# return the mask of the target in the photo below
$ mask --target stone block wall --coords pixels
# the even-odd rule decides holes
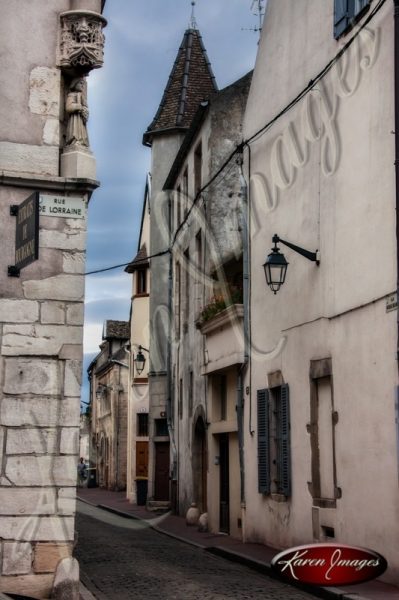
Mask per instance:
[[[39,259],[22,270],[20,278],[7,278],[7,264],[12,264],[12,248],[7,248],[0,267],[0,590],[42,598],[49,597],[58,561],[72,555],[74,540],[74,520],[76,501],[76,478],[79,447],[80,393],[82,362],[84,277],[85,219],[70,219],[40,216]],[[6,212],[10,203],[6,189],[2,188],[0,194],[5,227],[13,233],[16,221]],[[27,197],[28,192],[20,190],[17,202]]]

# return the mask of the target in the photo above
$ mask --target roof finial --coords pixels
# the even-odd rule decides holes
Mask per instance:
[[[191,17],[189,25],[189,28],[192,29],[196,30],[197,29],[197,25],[195,15],[195,9],[196,1],[194,0],[192,0],[191,3],[192,8]]]

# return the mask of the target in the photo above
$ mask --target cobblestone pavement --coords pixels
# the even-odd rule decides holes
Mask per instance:
[[[212,555],[205,551],[156,532],[141,522],[124,518],[79,502],[77,519],[78,541],[75,553],[79,561],[85,583],[93,594],[101,599],[116,600],[134,599],[145,600],[251,600],[255,599],[286,600],[312,600],[313,596],[257,573],[246,567]]]

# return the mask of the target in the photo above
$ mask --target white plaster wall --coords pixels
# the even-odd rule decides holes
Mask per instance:
[[[60,144],[60,122],[63,118],[63,109],[61,72],[55,66],[55,60],[58,38],[59,13],[70,9],[69,0],[61,0],[50,5],[44,0],[39,0],[34,3],[24,0],[16,4],[11,0],[1,0],[0,6],[2,17],[0,25],[0,42],[3,59],[3,66],[0,76],[1,99],[0,106],[0,170],[5,170],[41,174],[58,175],[58,148]]]
[[[385,296],[396,289],[394,180],[393,99],[393,6],[388,2],[370,25],[359,46],[353,45],[344,73],[335,68],[315,90],[252,144],[251,210],[251,279],[252,371],[251,392],[253,437],[246,432],[246,538],[281,547],[312,541],[312,500],[306,484],[310,479],[310,441],[305,427],[310,418],[309,360],[332,357],[334,402],[339,418],[336,430],[337,483],[343,490],[334,513],[320,509],[320,521],[331,520],[338,541],[374,548],[387,557],[390,565],[386,578],[396,580],[398,563],[394,548],[398,533],[396,514],[398,502],[394,401],[397,378],[395,359],[396,313],[385,313]],[[335,54],[348,37],[337,43],[333,37],[333,2],[270,0],[246,113],[245,138],[249,137],[281,110]],[[288,502],[276,503],[257,493],[256,389],[267,387],[267,373],[280,369],[290,389],[293,492]],[[262,267],[274,233],[309,250],[321,250],[319,267],[281,245],[289,264],[286,282],[276,296],[267,288]]]
[[[139,377],[148,380],[140,383],[134,383],[134,378],[138,375],[134,373],[133,362],[140,345],[149,349],[149,297],[135,297],[137,287],[136,278],[136,271],[132,275],[132,306],[130,339],[131,345],[131,356],[129,378],[127,450],[128,454],[127,465],[127,497],[132,503],[136,503],[136,453],[137,431],[137,412],[149,412],[149,391],[148,381],[149,359],[148,354],[144,351],[146,362],[144,371]],[[150,214],[148,208],[148,199],[145,198],[144,214],[141,233],[138,248],[145,244],[149,254],[150,242]],[[147,292],[150,293],[151,280],[149,268],[147,274]],[[139,437],[140,441],[148,441],[148,438]]]

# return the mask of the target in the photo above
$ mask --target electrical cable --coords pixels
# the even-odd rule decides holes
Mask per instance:
[[[250,143],[266,132],[277,121],[303,99],[332,68],[347,51],[364,28],[369,24],[385,3],[387,0],[380,0],[375,8],[370,12],[368,16],[358,28],[355,33],[318,74],[298,93],[296,97],[292,100],[276,115],[256,132],[247,139],[240,143],[236,147],[223,162],[214,175],[210,178],[208,182],[198,190],[188,211],[183,220],[176,230],[169,248],[143,259],[143,261],[165,255],[171,252],[176,242],[178,235],[189,219],[190,215],[203,193],[219,176],[224,171],[236,154],[242,153],[245,146],[249,147]],[[107,271],[129,265],[131,261],[109,267],[88,272],[84,275],[90,275]]]
[[[85,273],[85,275],[90,275],[104,272],[108,271],[125,266],[131,265],[132,261],[108,267],[95,270]],[[134,261],[134,264],[143,263],[148,262],[150,259],[169,254],[170,250],[169,248],[149,256]]]

